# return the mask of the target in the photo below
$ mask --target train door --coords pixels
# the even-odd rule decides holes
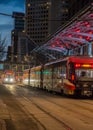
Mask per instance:
[[[73,95],[74,93],[75,87],[75,83],[74,85],[75,81],[75,73],[74,64],[71,62],[67,64],[66,69],[66,77],[67,78],[63,79],[63,93],[69,95]]]
[[[73,83],[75,82],[75,70],[73,62],[70,62],[67,66],[67,79]]]
[[[40,72],[40,88],[43,89],[43,77],[44,79],[43,74],[43,68],[44,70],[43,65]]]
[[[53,69],[53,74],[52,78],[53,86],[53,91],[57,92],[61,92],[61,67],[58,65],[56,65]]]

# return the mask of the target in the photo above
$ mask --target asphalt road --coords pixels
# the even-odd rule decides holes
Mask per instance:
[[[32,87],[26,87],[15,85],[0,85],[0,130],[93,130],[93,99],[76,99],[62,96],[48,93],[48,92],[43,91],[31,88]]]

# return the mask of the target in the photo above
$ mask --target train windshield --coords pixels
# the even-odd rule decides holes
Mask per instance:
[[[93,69],[76,69],[75,72],[76,76],[76,80],[93,80]]]

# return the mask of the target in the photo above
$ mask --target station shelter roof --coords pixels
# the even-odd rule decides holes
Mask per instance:
[[[52,37],[48,39],[46,43],[37,49],[37,51],[43,51],[48,49],[51,50],[59,51],[60,52],[65,53],[69,50],[76,49],[74,48],[80,47],[84,45],[89,44],[93,41],[93,3],[90,5],[84,10],[78,13],[78,15],[74,16],[72,19],[59,29],[56,33],[51,36]]]

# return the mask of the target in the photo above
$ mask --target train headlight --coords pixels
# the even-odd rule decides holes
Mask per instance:
[[[15,80],[12,78],[10,78],[10,82],[13,82]]]
[[[3,80],[7,82],[8,80],[8,78],[6,78]]]

